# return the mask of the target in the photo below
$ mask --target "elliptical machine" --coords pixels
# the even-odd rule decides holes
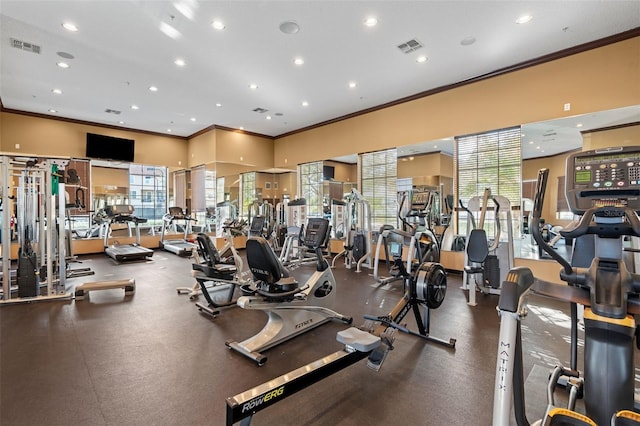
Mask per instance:
[[[494,395],[493,426],[509,425],[512,397],[517,425],[528,425],[524,402],[524,385],[522,353],[521,320],[527,315],[525,296],[530,289],[537,293],[585,306],[584,323],[584,374],[577,372],[577,316],[572,305],[571,326],[571,368],[557,366],[551,375],[547,391],[548,407],[541,424],[602,425],[623,425],[640,424],[640,416],[635,408],[634,391],[634,338],[637,334],[637,326],[633,315],[640,314],[640,274],[629,273],[623,259],[623,236],[640,236],[640,220],[637,214],[640,209],[640,146],[587,151],[571,155],[567,158],[566,193],[568,203],[573,213],[583,217],[574,227],[560,231],[565,238],[577,239],[586,236],[595,236],[595,255],[588,269],[574,267],[551,248],[540,235],[539,226],[549,169],[539,171],[531,228],[536,242],[555,260],[563,266],[559,276],[568,286],[535,282],[532,272],[524,266],[512,269],[503,285],[498,308],[501,319]],[[565,386],[569,392],[568,407],[557,407],[554,400],[554,390],[559,386]],[[576,398],[583,396],[585,413],[576,413],[575,408]]]
[[[237,304],[243,309],[263,310],[269,318],[262,330],[255,335],[241,342],[227,341],[226,346],[253,360],[261,367],[268,359],[262,352],[312,329],[335,319],[350,325],[352,319],[332,310],[328,306],[333,306],[336,296],[336,281],[329,265],[322,255],[322,249],[327,240],[329,229],[329,221],[321,218],[309,218],[303,241],[305,247],[316,252],[316,270],[303,286],[294,279],[282,265],[265,239],[259,236],[248,238],[246,245],[246,255],[249,268],[253,275],[255,284],[255,295],[239,297]]]

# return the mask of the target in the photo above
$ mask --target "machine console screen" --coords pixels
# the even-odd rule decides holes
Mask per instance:
[[[312,248],[322,247],[324,243],[328,230],[329,224],[328,220],[321,218],[309,218],[308,221],[305,233],[304,242],[305,246]]]
[[[586,151],[574,154],[568,157],[566,175],[566,194],[569,205],[573,213],[581,215],[589,208],[610,206],[615,207],[630,207],[636,210],[640,210],[640,147],[635,146]]]

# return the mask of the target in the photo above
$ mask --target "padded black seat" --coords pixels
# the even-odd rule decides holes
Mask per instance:
[[[298,284],[294,278],[290,276],[288,271],[281,263],[267,242],[265,238],[261,237],[250,237],[246,243],[246,255],[249,268],[259,289],[258,292],[262,294],[268,293],[271,297],[274,293],[285,292],[290,292],[298,289]]]
[[[489,254],[488,244],[485,229],[475,229],[471,231],[467,245],[467,257],[471,265],[464,265],[464,271],[470,274],[484,274],[484,264]]]
[[[192,263],[192,269],[199,272],[195,277],[197,281],[212,279],[216,279],[231,280],[238,270],[233,260],[222,259],[219,252],[209,237],[209,236],[203,233],[198,233],[196,240],[198,245],[197,249],[204,263]]]

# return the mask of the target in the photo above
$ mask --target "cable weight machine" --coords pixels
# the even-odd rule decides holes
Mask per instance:
[[[1,156],[0,163],[2,182],[2,204],[3,208],[2,223],[2,258],[2,299],[0,303],[15,303],[42,300],[69,299],[72,295],[66,291],[66,252],[65,231],[58,231],[58,227],[64,228],[65,220],[65,198],[64,169],[69,163],[69,159],[46,159],[40,158]],[[11,228],[11,214],[15,208],[18,231],[18,250],[16,278],[12,283],[10,232]]]

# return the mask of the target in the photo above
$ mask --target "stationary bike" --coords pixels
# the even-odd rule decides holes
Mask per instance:
[[[255,295],[239,297],[237,303],[242,309],[262,310],[267,314],[268,320],[262,330],[255,335],[241,342],[227,341],[226,346],[253,360],[261,367],[267,360],[267,356],[260,353],[334,319],[350,324],[352,319],[332,310],[328,306],[333,306],[336,296],[336,281],[329,265],[322,255],[322,249],[329,231],[329,221],[321,218],[309,218],[303,241],[304,246],[316,253],[316,270],[308,280],[302,285],[296,281],[282,265],[265,238],[259,236],[248,238],[246,245],[246,258],[255,283]]]
[[[634,399],[634,340],[638,332],[634,315],[640,314],[640,274],[629,273],[623,259],[623,236],[640,236],[640,220],[637,214],[640,209],[640,147],[634,146],[589,151],[573,154],[567,158],[566,193],[568,203],[573,213],[583,217],[572,227],[559,232],[566,238],[576,239],[588,235],[595,235],[595,256],[588,268],[574,267],[547,244],[540,233],[539,224],[549,169],[542,169],[539,173],[531,227],[537,243],[555,260],[563,266],[559,276],[568,286],[536,282],[530,270],[525,267],[512,268],[503,284],[498,310],[501,318],[494,396],[493,425],[509,425],[512,401],[517,425],[529,425],[524,408],[524,379],[522,357],[521,321],[526,314],[525,295],[531,289],[539,294],[571,302],[572,306],[571,343],[571,368],[557,366],[552,372],[547,391],[548,406],[541,425],[640,425],[640,416]],[[574,307],[577,303],[585,305],[584,322],[584,374],[577,372],[577,318]],[[564,386],[570,397],[566,407],[558,407],[554,400],[554,389]],[[575,401],[582,396],[584,400],[585,413],[575,412]]]

